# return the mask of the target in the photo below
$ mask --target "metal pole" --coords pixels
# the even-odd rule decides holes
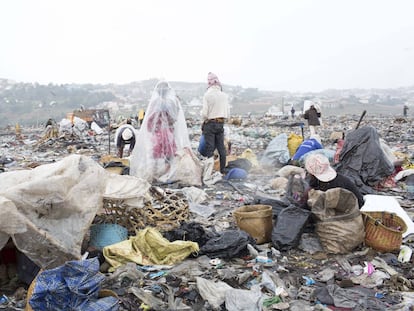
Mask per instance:
[[[355,129],[358,129],[362,120],[366,114],[366,110],[364,110],[361,115],[357,125]]]

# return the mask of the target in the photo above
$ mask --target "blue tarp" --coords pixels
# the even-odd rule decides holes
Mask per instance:
[[[63,265],[54,269],[43,271],[37,276],[34,289],[31,297],[29,303],[34,311],[43,311],[47,310],[54,311],[68,310],[79,311],[115,311],[119,309],[118,299],[112,296],[101,298],[98,297],[100,287],[100,283],[106,278],[103,274],[99,272],[99,262],[97,258],[75,261],[68,261]]]

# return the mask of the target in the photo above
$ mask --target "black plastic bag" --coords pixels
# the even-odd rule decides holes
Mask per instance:
[[[279,250],[285,251],[296,247],[299,243],[301,235],[310,217],[311,213],[310,211],[296,206],[295,205],[291,205],[280,212],[274,225],[272,232],[272,242],[273,246]]]
[[[163,236],[171,242],[178,240],[190,241],[197,242],[200,247],[201,247],[211,238],[215,236],[215,234],[206,231],[202,225],[196,222],[190,222],[188,223],[184,223],[178,228],[163,233]]]
[[[211,239],[205,244],[200,248],[199,255],[206,255],[211,258],[217,258],[230,259],[236,257],[242,257],[248,254],[247,244],[255,245],[256,243],[254,239],[247,232],[240,230],[228,230],[223,232],[219,235]]]
[[[258,196],[255,196],[252,204],[268,205],[272,206],[272,213],[273,219],[276,219],[279,213],[290,205],[289,202],[283,201],[276,199]]]

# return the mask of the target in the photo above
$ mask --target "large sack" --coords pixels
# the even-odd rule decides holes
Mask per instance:
[[[287,134],[283,133],[277,136],[270,142],[260,160],[260,164],[264,167],[281,167],[287,164],[287,163],[290,158],[288,146],[287,141]]]
[[[329,253],[339,254],[348,253],[364,241],[365,235],[365,230],[362,216],[359,210],[357,199],[353,193],[343,188],[333,188],[325,192],[313,189],[309,191],[308,204],[311,208],[312,213],[316,221],[316,232],[325,251]]]
[[[21,170],[2,173],[0,179],[0,250],[11,237],[16,247],[41,268],[51,268],[61,265],[67,261],[81,259],[81,247],[84,236],[102,204],[102,196],[105,189],[107,172],[97,163],[89,157],[76,155],[71,155],[57,162],[39,166],[32,170]]]

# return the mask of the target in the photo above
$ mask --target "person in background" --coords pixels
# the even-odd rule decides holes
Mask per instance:
[[[308,183],[310,187],[316,190],[326,191],[333,188],[343,188],[348,190],[352,192],[355,196],[358,202],[359,209],[363,206],[364,200],[362,195],[356,186],[351,179],[346,176],[336,172],[330,165],[329,159],[322,154],[311,154],[306,158],[305,163],[305,169],[308,174]]]
[[[295,116],[295,110],[294,106],[292,106],[291,110],[291,114],[292,120]]]
[[[405,104],[403,108],[403,113],[404,117],[407,117],[407,114],[409,107]]]
[[[123,154],[125,146],[129,145],[128,157],[132,152],[135,146],[136,140],[135,130],[133,126],[130,124],[132,123],[130,119],[127,119],[126,124],[121,125],[117,130],[115,136],[116,141],[117,155],[119,158],[123,158]]]
[[[45,130],[45,132],[42,138],[44,140],[46,140],[56,138],[59,136],[59,129],[57,124],[55,120],[51,118],[49,118],[46,123]]]
[[[226,150],[224,140],[224,124],[229,117],[229,103],[227,94],[223,92],[221,84],[217,76],[213,73],[209,71],[207,79],[208,86],[203,98],[202,118],[203,122],[202,127],[202,134],[204,135],[205,143],[205,154],[207,158],[213,157],[216,148],[219,154],[220,169],[220,173],[224,174],[224,170],[226,165]]]
[[[304,119],[308,120],[308,123],[310,132],[310,136],[317,134],[316,128],[319,126],[320,126],[320,122],[319,118],[321,117],[321,112],[318,111],[314,105],[311,105],[310,108],[305,111],[304,115]]]

